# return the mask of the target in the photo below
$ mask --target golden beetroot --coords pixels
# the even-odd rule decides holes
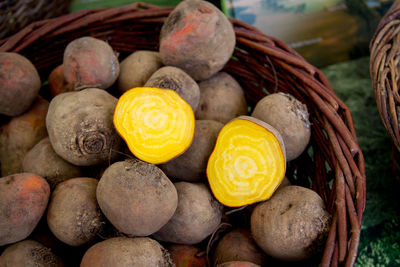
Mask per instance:
[[[225,125],[219,133],[215,147],[209,159],[207,167],[207,176],[212,191],[217,200],[226,206],[235,207],[242,206],[264,200],[268,199],[274,192],[281,182],[285,174],[286,162],[284,145],[279,133],[271,126],[259,120],[246,116],[241,116]]]
[[[114,112],[114,123],[115,127],[127,144],[130,150],[135,156],[144,161],[155,164],[163,163],[183,153],[190,145],[194,136],[195,120],[193,112],[190,106],[175,92],[171,90],[148,87],[138,87],[130,90],[123,94],[119,99]]]

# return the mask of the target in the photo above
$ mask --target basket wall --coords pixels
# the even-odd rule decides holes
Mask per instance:
[[[391,138],[393,144],[398,151],[400,151],[400,134],[399,130],[400,100],[399,87],[400,83],[400,67],[399,63],[400,57],[400,1],[395,1],[393,5],[381,20],[373,37],[370,44],[370,73],[373,86],[376,103],[382,121]]]
[[[0,2],[0,8],[1,12],[0,19],[0,39],[11,35],[17,32],[24,27],[30,23],[34,21],[46,19],[56,17],[68,13],[69,5],[71,1],[69,0],[32,0],[28,1],[22,0],[5,0]]]
[[[291,94],[307,105],[312,125],[312,137],[307,153],[288,164],[287,176],[296,178],[295,183],[312,188],[323,198],[332,216],[332,226],[323,252],[312,261],[313,265],[334,266],[340,264],[351,267],[355,262],[359,241],[362,216],[365,206],[365,176],[364,159],[357,142],[355,129],[349,109],[335,94],[325,76],[317,69],[308,63],[292,49],[279,40],[261,33],[258,29],[236,20],[231,20],[235,28],[237,43],[233,59],[229,61],[224,70],[234,76],[244,89],[248,102],[252,106],[267,93],[281,91]],[[136,3],[123,7],[107,9],[82,11],[57,18],[33,23],[28,26],[7,40],[0,41],[0,51],[12,51],[20,53],[29,58],[38,69],[43,81],[47,80],[48,75],[53,68],[62,63],[62,56],[65,46],[75,38],[87,35],[105,40],[120,54],[120,59],[139,49],[158,50],[158,37],[163,21],[173,8],[161,8],[146,4]]]

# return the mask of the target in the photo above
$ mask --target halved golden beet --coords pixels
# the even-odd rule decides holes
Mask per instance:
[[[117,130],[126,142],[131,152],[138,158],[144,161],[155,164],[166,162],[184,152],[190,145],[194,136],[195,120],[193,111],[189,105],[175,92],[171,90],[151,87],[138,87],[129,90],[120,97],[114,112],[114,124]]]
[[[218,201],[227,206],[233,207],[237,207],[268,199],[278,187],[285,175],[286,162],[285,149],[281,136],[273,127],[257,119],[247,116],[240,116],[225,125],[219,133],[215,147],[209,159],[207,167],[207,175],[210,186],[214,195]]]

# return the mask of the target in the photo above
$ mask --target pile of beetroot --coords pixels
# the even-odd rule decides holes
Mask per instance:
[[[137,51],[120,62],[116,53],[107,42],[90,37],[82,37],[73,41],[66,47],[62,65],[54,69],[48,79],[50,100],[40,96],[42,85],[38,72],[28,59],[16,53],[0,53],[0,112],[2,120],[0,127],[0,251],[0,267],[31,266],[184,266],[262,266],[309,259],[321,251],[329,230],[330,218],[321,198],[310,189],[291,185],[287,178],[279,177],[280,184],[271,199],[236,209],[223,205],[216,199],[207,182],[206,168],[220,131],[228,122],[242,115],[250,115],[243,90],[237,81],[227,73],[221,71],[231,57],[235,47],[235,34],[229,21],[218,9],[207,2],[199,0],[187,0],[179,4],[166,20],[161,32],[159,51]],[[131,153],[113,124],[114,111],[120,96],[134,87],[153,87],[172,89],[189,104],[196,118],[192,143],[184,153],[164,163],[156,165],[140,160]],[[273,94],[260,101],[251,116],[274,126],[282,134],[284,159],[289,161],[299,156],[307,147],[311,132],[306,107],[291,96],[283,94]]]

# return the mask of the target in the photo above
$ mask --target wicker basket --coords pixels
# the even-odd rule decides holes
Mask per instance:
[[[383,123],[390,136],[393,145],[391,158],[392,170],[398,180],[400,181],[400,119],[400,92],[399,94],[400,81],[400,1],[396,0],[381,20],[370,43],[370,74],[373,86],[374,94],[378,110]]]
[[[248,103],[253,105],[269,92],[280,91],[290,93],[308,106],[312,125],[312,138],[308,151],[299,158],[289,163],[287,173],[289,177],[296,177],[295,183],[310,187],[322,197],[332,215],[332,226],[323,252],[312,261],[312,265],[331,266],[343,265],[352,267],[356,258],[360,235],[360,227],[366,199],[366,181],[363,155],[358,145],[350,111],[342,101],[337,97],[323,74],[313,66],[308,63],[292,49],[282,42],[272,37],[267,36],[257,29],[237,20],[231,20],[235,29],[237,41],[234,57],[226,66],[225,70],[236,78],[245,90]],[[67,43],[78,37],[88,35],[108,41],[113,48],[119,52],[121,59],[131,52],[141,49],[158,50],[159,32],[165,17],[171,12],[172,8],[163,8],[141,3],[137,3],[116,8],[83,11],[44,21],[34,22],[7,40],[0,41],[0,51],[12,51],[20,53],[29,58],[38,69],[42,79],[46,80],[50,71],[62,62],[62,54]]]
[[[56,17],[68,13],[69,3],[70,5],[70,0],[28,0],[30,1],[22,0],[5,0],[0,2],[0,8],[1,12],[0,19],[0,39],[15,33],[30,23],[34,21],[46,19]]]
[[[381,20],[373,37],[370,44],[370,72],[377,105],[380,116],[385,127],[389,133],[395,147],[400,151],[400,134],[399,129],[400,99],[399,88],[400,77],[399,73],[400,69],[400,36],[399,32],[400,28],[400,1],[396,1]]]

